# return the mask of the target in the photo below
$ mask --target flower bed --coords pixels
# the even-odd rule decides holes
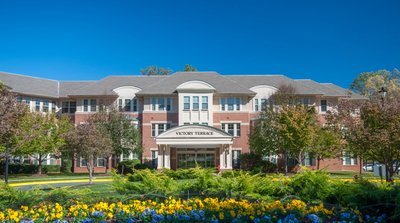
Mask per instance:
[[[246,200],[236,200],[232,199],[224,200],[219,200],[215,198],[180,200],[169,198],[162,202],[133,200],[127,203],[111,203],[101,202],[91,205],[85,204],[80,202],[68,207],[64,207],[58,204],[42,204],[35,207],[22,206],[19,211],[10,209],[0,212],[0,222],[80,222],[84,223],[97,222],[283,222],[314,222],[384,222],[386,216],[363,216],[356,210],[346,210],[328,209],[321,204],[317,205],[308,205],[300,200],[293,200],[283,203],[279,200],[274,202],[250,202]]]

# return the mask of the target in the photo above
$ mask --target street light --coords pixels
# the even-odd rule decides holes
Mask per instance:
[[[383,102],[384,100],[385,99],[387,95],[387,91],[386,87],[381,87],[381,88],[378,92],[380,95]]]

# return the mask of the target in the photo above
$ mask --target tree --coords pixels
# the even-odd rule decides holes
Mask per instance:
[[[10,146],[13,142],[13,136],[17,128],[15,127],[18,125],[19,121],[26,111],[26,107],[18,103],[16,99],[15,94],[11,92],[9,88],[7,88],[0,80],[0,158],[3,152],[6,160],[5,175],[5,182],[8,183],[8,158]]]
[[[335,122],[342,126],[345,139],[348,145],[348,151],[363,158],[376,161],[385,165],[386,169],[386,179],[388,182],[392,181],[393,176],[400,165],[400,97],[388,97],[381,99],[374,98],[358,105],[353,102],[344,102],[339,108],[337,114],[333,114]],[[359,112],[355,108],[359,107]]]
[[[185,72],[194,72],[199,70],[197,68],[192,66],[193,65],[187,64],[185,64],[184,69]]]
[[[341,135],[339,131],[334,127],[328,127],[318,126],[316,129],[314,140],[310,149],[310,154],[314,157],[316,158],[317,164],[316,162],[317,168],[318,169],[320,169],[320,161],[325,159],[328,158],[333,158],[339,155],[341,151],[342,147],[341,146]]]
[[[303,164],[305,156],[310,150],[314,138],[317,119],[315,109],[297,103],[295,93],[295,89],[291,86],[281,86],[277,92],[272,96],[269,105],[271,106],[263,105],[263,111],[253,130],[250,135],[250,146],[257,153],[264,155],[279,154],[284,157],[285,167],[285,173],[287,173],[287,165],[288,155],[294,158],[298,161],[299,165]]]
[[[167,75],[171,73],[171,70],[168,68],[159,67],[154,65],[153,65],[145,68],[140,71],[142,75],[153,76]]]
[[[91,117],[91,121],[97,124],[102,126],[107,132],[110,136],[112,142],[113,154],[118,155],[124,154],[135,153],[140,155],[143,150],[141,146],[140,134],[137,128],[133,126],[131,118],[129,116],[119,112],[111,108],[109,112],[103,111],[95,114]]]
[[[112,142],[109,135],[106,130],[99,125],[90,121],[86,123],[75,126],[77,127],[68,133],[67,138],[70,150],[72,149],[71,153],[75,156],[86,160],[89,177],[89,184],[93,184],[93,180],[94,166],[95,158],[102,157],[109,157],[112,152]]]
[[[54,113],[44,113],[28,112],[22,117],[15,135],[15,139],[18,150],[15,154],[18,155],[30,155],[35,157],[38,163],[38,174],[42,174],[42,163],[48,159],[48,155],[56,155],[60,153],[60,149],[65,143],[65,134],[69,132],[72,127],[70,120],[66,115],[58,119]]]
[[[387,92],[391,92],[390,96],[396,97],[400,96],[400,71],[395,68],[392,72],[385,70],[381,70],[370,72],[364,72],[358,75],[355,80],[351,83],[350,89],[365,96],[372,96],[376,94],[383,87],[387,88]]]

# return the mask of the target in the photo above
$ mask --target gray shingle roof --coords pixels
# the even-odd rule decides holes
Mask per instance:
[[[39,96],[53,98],[58,98],[58,86],[59,82],[55,80],[51,80],[42,78],[38,78],[29,76],[22,75],[3,72],[0,72],[0,80],[6,85],[11,88],[12,91],[17,93],[29,95]]]
[[[54,98],[61,97],[91,95],[115,95],[114,89],[123,86],[134,86],[142,90],[137,94],[145,95],[168,94],[174,93],[179,85],[188,81],[202,81],[211,85],[215,88],[217,93],[224,94],[246,94],[250,95],[255,94],[250,88],[261,85],[268,85],[278,88],[283,85],[293,85],[296,89],[296,94],[311,95],[319,95],[341,97],[348,97],[351,99],[365,99],[365,97],[330,83],[326,83],[322,84],[309,79],[301,80],[295,80],[282,75],[221,75],[215,72],[177,72],[171,75],[167,76],[109,76],[97,81],[59,81],[33,77],[15,74],[0,72],[0,80],[10,87],[15,92],[23,94]]]
[[[227,75],[225,76],[244,86],[249,89],[256,86],[263,85],[268,85],[277,88],[281,87],[283,85],[290,85],[295,87],[297,95],[298,94],[322,94],[324,93],[319,90],[303,84],[300,84],[293,80],[283,75]]]
[[[176,89],[179,85],[188,81],[202,81],[207,83],[211,85],[215,88],[217,93],[226,94],[255,94],[247,88],[240,85],[239,84],[223,75],[221,75],[215,72],[177,72],[160,80],[156,82],[143,88],[143,90],[138,93],[143,95],[156,94],[170,94],[176,91]]]

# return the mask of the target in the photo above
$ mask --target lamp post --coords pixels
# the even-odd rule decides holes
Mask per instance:
[[[5,157],[5,184],[8,184],[8,180],[9,174],[8,176],[9,168],[9,147],[7,142],[6,146]]]
[[[382,106],[382,110],[385,103],[385,100],[387,95],[387,91],[386,87],[382,86],[380,90],[378,92],[381,97]],[[388,175],[388,168],[389,167],[385,166],[385,177],[387,182],[389,180]],[[380,170],[380,174],[383,174],[381,173],[382,171]],[[382,177],[381,178],[382,180]]]

